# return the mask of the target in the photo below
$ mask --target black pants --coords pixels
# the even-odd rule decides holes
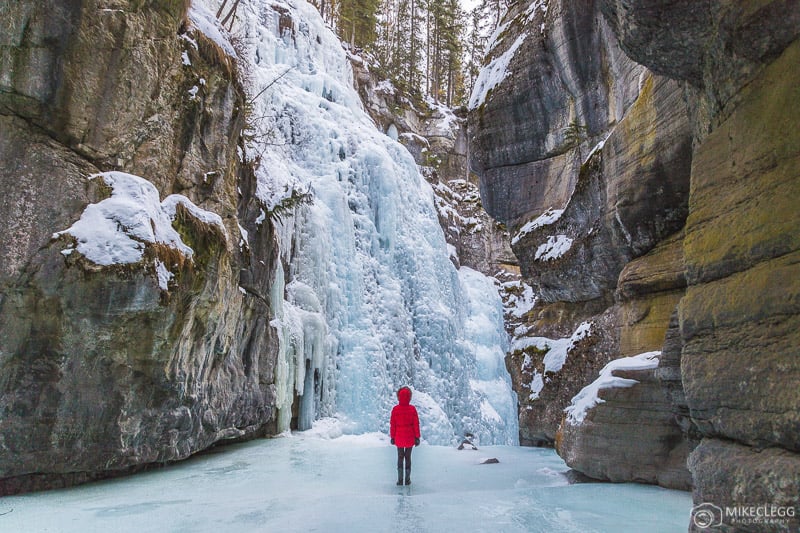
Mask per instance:
[[[411,456],[413,447],[409,447],[405,448],[401,447],[397,447],[397,468],[400,469],[404,468],[407,470],[411,470]]]

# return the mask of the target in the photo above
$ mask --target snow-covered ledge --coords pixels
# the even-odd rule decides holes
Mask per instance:
[[[570,467],[592,478],[617,482],[635,482],[657,484],[665,487],[688,490],[692,484],[686,465],[688,444],[676,422],[672,404],[662,384],[655,374],[662,352],[653,351],[611,361],[600,372],[599,377],[580,391],[565,410],[565,416],[556,436],[556,450]]]
[[[68,228],[53,234],[52,239],[71,238],[70,244],[61,252],[65,257],[77,252],[93,263],[104,267],[114,265],[130,265],[142,262],[145,258],[145,248],[149,245],[162,245],[175,251],[190,262],[194,255],[194,250],[184,242],[172,224],[177,216],[178,205],[182,206],[188,213],[202,225],[215,229],[222,239],[227,240],[228,236],[221,217],[217,214],[200,208],[183,195],[173,194],[160,201],[159,191],[150,181],[138,176],[122,172],[113,171],[88,176],[88,180],[101,179],[111,190],[111,196],[87,206],[79,219]],[[178,265],[166,263],[158,256],[153,262],[160,289],[167,291]]]
[[[614,376],[614,371],[648,370],[658,368],[661,351],[651,351],[634,356],[621,358],[610,362],[601,369],[599,377],[589,385],[583,388],[572,400],[570,406],[565,409],[567,423],[574,425],[582,425],[588,410],[605,401],[598,396],[601,389],[624,387],[631,387],[640,381]]]

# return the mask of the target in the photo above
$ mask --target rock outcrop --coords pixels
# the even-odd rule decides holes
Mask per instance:
[[[511,226],[513,250],[519,259],[522,274],[540,299],[529,320],[528,336],[550,338],[533,349],[525,347],[507,360],[520,398],[521,443],[552,446],[569,402],[612,359],[661,349],[672,313],[685,287],[679,239],[671,236],[682,229],[687,214],[692,140],[687,108],[679,84],[645,70],[625,57],[596,3],[579,9],[577,3],[565,1],[523,5],[510,16],[491,57],[501,57],[521,41],[507,68],[508,75],[480,101],[475,99],[470,119],[472,166],[480,176],[486,210]],[[605,480],[645,480],[688,489],[688,477],[681,429],[675,422],[669,397],[651,371],[642,391],[615,391],[617,406],[602,404],[597,411],[627,409],[638,414],[630,419],[651,420],[658,437],[644,439],[637,425],[595,423],[589,432],[574,427],[560,433],[559,449],[572,467]],[[554,372],[547,362],[559,340],[570,336],[582,322],[591,324],[594,342],[570,348],[563,367]],[[600,455],[607,456],[604,468],[585,468]],[[598,412],[601,421],[615,416]]]
[[[275,345],[266,298],[275,269],[275,245],[271,222],[255,223],[261,209],[254,197],[255,179],[236,154],[244,121],[245,98],[231,53],[199,31],[187,17],[188,2],[167,0],[147,2],[13,2],[0,10],[0,219],[5,230],[0,236],[0,494],[64,485],[184,458],[221,440],[271,432],[273,423]],[[68,252],[78,244],[70,234],[53,235],[75,224],[88,204],[97,204],[116,192],[92,174],[118,170],[147,178],[161,199],[179,193],[182,202],[174,214],[173,225],[192,254],[159,241],[139,240],[140,261],[98,264],[79,253]],[[215,227],[195,214],[208,212],[222,222]],[[249,246],[239,245],[246,227]],[[143,228],[156,227],[154,221],[145,219]]]
[[[692,486],[686,462],[689,451],[697,442],[686,419],[686,410],[681,410],[682,403],[679,359],[664,346],[658,360],[658,368],[613,372],[614,377],[635,380],[636,384],[630,387],[600,389],[600,397],[603,402],[588,411],[584,420],[574,423],[567,416],[561,424],[556,444],[557,451],[571,467],[593,478],[614,481],[633,481],[656,484],[666,487],[687,490]],[[685,279],[683,273],[682,232],[662,241],[649,253],[628,263],[619,276],[618,303],[612,309],[619,326],[618,355],[633,356],[665,343],[665,336],[669,337],[669,328],[665,333],[665,326],[676,316],[675,309],[685,289]]]
[[[529,32],[518,53],[509,61],[508,74],[471,113],[473,167],[479,174],[488,212],[509,224],[524,275],[560,308],[602,300],[604,309],[616,309],[620,355],[651,349],[662,351],[661,366],[654,373],[671,405],[672,418],[692,453],[689,460],[695,501],[724,507],[758,504],[796,505],[798,460],[800,308],[798,304],[798,210],[800,141],[797,128],[800,7],[796,2],[770,1],[746,3],[721,0],[650,2],[603,0],[589,4],[573,2],[533,2],[511,14],[505,36],[491,57],[498,57],[521,32]],[[564,155],[545,148],[564,138],[564,102],[579,101],[570,83],[552,83],[548,72],[565,63],[535,50],[576,50],[598,40],[597,34],[658,75],[639,84],[639,91],[628,92],[612,133],[585,163],[564,164]],[[719,530],[782,531],[797,525],[793,522],[723,523]],[[608,86],[625,87],[626,76],[599,75],[591,93],[609,94]],[[583,19],[587,31],[573,41],[554,42],[555,29],[575,27]],[[640,395],[636,386],[613,395],[616,402],[626,395]],[[590,114],[584,113],[589,136],[596,134]],[[597,13],[601,12],[615,35],[610,37]],[[609,419],[600,405],[593,420]],[[574,319],[565,314],[564,329],[574,328]],[[621,179],[631,170],[644,180]],[[543,417],[527,423],[541,425],[554,423]],[[583,434],[586,449],[597,444]],[[643,375],[643,388],[656,383]],[[616,73],[635,72],[632,68],[606,71]],[[609,480],[620,472],[604,472]]]
[[[635,386],[602,389],[602,403],[589,411],[585,420],[578,424],[570,424],[567,420],[562,424],[556,443],[556,449],[568,465],[591,478],[616,482],[636,482],[656,484],[666,487],[685,490],[692,485],[686,465],[687,443],[680,430],[673,422],[673,414],[669,400],[664,393],[664,389],[652,370],[615,371],[613,376],[636,381]]]

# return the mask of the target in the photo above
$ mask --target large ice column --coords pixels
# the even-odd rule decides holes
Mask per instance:
[[[266,209],[282,211],[279,235],[286,285],[276,284],[272,298],[281,351],[276,377],[280,428],[288,429],[293,404],[299,428],[308,427],[315,417],[337,415],[351,432],[386,431],[396,388],[410,384],[421,416],[423,437],[433,443],[450,443],[469,430],[487,442],[507,443],[516,441],[516,406],[510,386],[501,387],[500,363],[505,347],[498,297],[477,280],[479,273],[469,273],[464,283],[450,261],[445,241],[434,208],[432,191],[404,147],[378,131],[365,112],[353,87],[351,67],[339,41],[324,25],[315,9],[305,2],[242,2],[239,9],[240,56],[254,94],[252,140],[244,156],[258,161],[258,195]],[[308,204],[294,201],[308,190],[314,200]]]
[[[500,444],[518,444],[518,431],[517,398],[512,388],[508,372],[505,367],[505,356],[508,350],[508,339],[503,320],[503,304],[498,292],[497,281],[469,268],[463,266],[459,271],[460,280],[468,303],[468,314],[465,326],[464,335],[469,351],[475,355],[476,367],[470,379],[470,385],[481,394],[481,419],[494,421],[494,424],[479,424],[474,433],[480,442],[490,442]]]

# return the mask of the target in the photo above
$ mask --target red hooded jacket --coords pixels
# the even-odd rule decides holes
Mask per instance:
[[[395,440],[395,446],[405,448],[414,446],[416,438],[420,438],[419,420],[416,408],[410,404],[412,393],[408,387],[403,387],[398,390],[397,395],[399,404],[393,407],[390,420],[390,437]]]

